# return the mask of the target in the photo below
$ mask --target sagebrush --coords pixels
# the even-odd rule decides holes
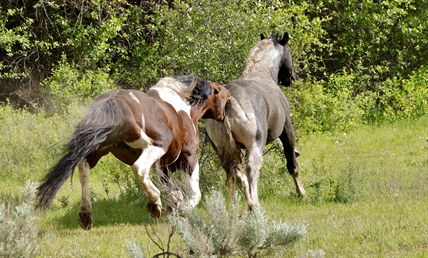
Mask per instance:
[[[0,205],[0,257],[32,257],[37,248],[38,238],[38,224],[39,218],[34,213],[35,201],[36,183],[27,182],[25,190],[21,194],[19,199],[16,204],[10,199]]]

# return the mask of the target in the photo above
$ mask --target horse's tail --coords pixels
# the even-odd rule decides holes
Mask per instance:
[[[225,133],[226,133],[228,137],[224,140],[227,140],[228,141],[228,145],[232,147],[235,150],[240,150],[240,148],[237,143],[233,135],[231,128],[231,123],[230,125],[229,117],[225,109],[225,116],[223,122],[224,128],[223,126]]]
[[[44,179],[42,184],[37,189],[37,197],[40,198],[37,208],[42,209],[48,208],[55,195],[64,183],[71,175],[78,164],[85,158],[98,148],[99,145],[104,142],[114,129],[123,119],[123,112],[116,100],[110,98],[92,107],[87,114],[79,123],[76,130],[72,136],[69,142],[65,147],[66,154],[62,157],[56,165],[52,167]]]

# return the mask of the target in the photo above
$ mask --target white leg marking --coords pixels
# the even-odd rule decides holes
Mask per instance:
[[[166,153],[162,148],[150,145],[143,149],[142,153],[135,163],[132,166],[134,174],[135,174],[143,188],[143,189],[148,197],[150,203],[156,203],[161,205],[160,196],[160,192],[152,182],[149,175],[150,169],[154,163],[162,157]]]
[[[135,141],[131,142],[124,142],[128,145],[133,148],[142,149],[142,153],[132,167],[133,171],[143,188],[143,189],[148,197],[150,203],[157,203],[161,205],[160,196],[160,192],[152,182],[150,179],[149,174],[151,168],[153,164],[159,160],[165,153],[164,149],[152,145],[150,140],[143,130],[141,130],[141,138]]]
[[[190,175],[186,173],[186,181],[187,189],[189,197],[189,202],[190,208],[194,208],[200,201],[201,197],[201,194],[199,186],[199,165],[197,161],[194,171],[193,171],[191,177]]]
[[[143,149],[150,145],[151,145],[151,143],[150,139],[145,133],[142,129],[140,133],[141,134],[141,138],[135,141],[131,142],[127,142],[125,141],[126,144],[131,147],[136,149],[140,149],[145,150]]]
[[[82,196],[80,208],[80,211],[91,211],[92,207],[92,204],[90,198],[89,187],[88,187],[90,175],[90,167],[86,159],[83,159],[78,165],[78,172],[82,190]]]

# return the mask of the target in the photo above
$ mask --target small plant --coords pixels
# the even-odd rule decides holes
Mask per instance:
[[[359,199],[362,191],[361,186],[361,181],[358,177],[358,171],[355,171],[350,165],[347,170],[340,174],[338,179],[339,183],[337,185],[334,189],[334,197],[333,201],[340,203],[348,203],[353,202]]]
[[[331,168],[323,164],[323,157],[318,163],[316,163],[314,171],[313,171],[317,179],[309,184],[309,188],[312,193],[310,198],[314,202],[322,202],[345,203],[351,203],[356,201],[364,195],[361,179],[358,174],[358,170],[349,164],[348,168],[341,171],[337,174],[331,174]]]
[[[38,225],[38,217],[33,215],[35,201],[36,183],[27,182],[25,191],[23,192],[17,205],[13,206],[12,201],[8,201],[5,203],[0,204],[0,257],[32,257],[32,256],[37,248]]]
[[[169,218],[169,222],[177,231],[191,252],[200,257],[241,255],[249,257],[256,257],[263,250],[276,246],[286,246],[291,245],[303,237],[306,233],[306,226],[299,224],[275,222],[269,223],[269,219],[261,208],[254,208],[252,212],[242,212],[240,206],[240,198],[238,194],[235,194],[229,206],[229,208],[221,192],[214,191],[211,196],[207,197],[205,203],[206,211],[198,213],[195,209],[189,209],[183,208],[183,212],[180,215],[176,210]]]
[[[147,256],[145,256],[141,247],[142,246],[132,240],[127,240],[127,246],[126,246],[129,253],[131,257],[136,258],[144,258]]]
[[[59,199],[61,208],[65,209],[66,208],[70,206],[69,195],[65,196],[63,196]]]

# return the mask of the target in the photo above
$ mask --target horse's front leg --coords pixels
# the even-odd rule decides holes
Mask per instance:
[[[190,208],[193,208],[200,202],[201,198],[201,194],[199,184],[199,164],[197,159],[195,156],[195,164],[192,171],[186,171],[186,182],[188,198],[188,201]]]
[[[78,221],[81,227],[86,230],[90,230],[93,224],[92,215],[92,204],[90,199],[89,186],[88,188],[90,173],[90,166],[86,159],[83,159],[78,165],[79,180],[80,180],[82,191],[82,197],[80,206],[79,213]]]
[[[179,211],[182,201],[183,203],[183,195],[179,188],[175,183],[172,177],[172,173],[175,172],[170,169],[176,170],[170,167],[164,167],[162,170],[159,165],[158,161],[156,165],[156,170],[158,177],[159,180],[162,184],[162,188],[164,191],[169,193],[170,199],[169,197],[169,202],[166,209],[166,214],[168,215],[172,213],[173,209],[178,209]]]

